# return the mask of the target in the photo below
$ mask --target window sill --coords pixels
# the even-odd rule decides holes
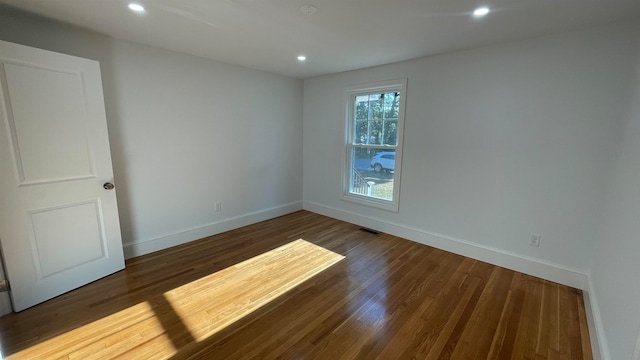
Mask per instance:
[[[381,199],[372,198],[372,197],[358,195],[349,193],[345,194],[343,193],[341,197],[342,200],[366,206],[384,210],[394,212],[399,212],[398,202],[392,202],[387,200]]]

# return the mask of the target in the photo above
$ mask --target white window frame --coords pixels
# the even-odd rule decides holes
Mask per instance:
[[[342,165],[342,187],[341,198],[344,200],[376,208],[397,212],[399,211],[399,202],[402,166],[402,156],[405,112],[407,93],[407,78],[376,82],[357,85],[347,86],[344,90],[343,96],[344,122],[344,130]],[[397,138],[397,142],[396,146],[381,145],[366,145],[371,148],[395,150],[395,161],[393,185],[393,195],[391,201],[384,199],[371,197],[365,195],[355,194],[350,192],[351,182],[351,171],[353,167],[352,160],[352,151],[355,145],[354,143],[355,119],[355,108],[354,110],[355,98],[358,95],[363,95],[375,92],[388,92],[391,91],[400,91],[400,97],[398,113]]]

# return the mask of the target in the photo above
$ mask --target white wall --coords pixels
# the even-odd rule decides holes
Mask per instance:
[[[113,47],[115,96],[118,108],[115,118],[119,120],[119,136],[112,137],[111,145],[121,149],[125,158],[116,169],[117,181],[126,184],[125,193],[117,200],[127,203],[122,206],[123,234],[129,242],[159,239],[177,232],[202,227],[216,229],[208,224],[294,203],[301,209],[302,133],[301,115],[302,89],[300,81],[122,42],[116,42]],[[214,204],[222,201],[222,211],[216,214]]]
[[[127,256],[134,256],[300,209],[302,197],[302,81],[290,78],[109,38],[95,33],[0,6],[0,39],[101,61],[102,76],[123,238]],[[222,201],[222,211],[215,212],[214,203]]]
[[[637,38],[637,24],[627,23],[483,48],[304,80],[304,206],[309,209],[393,232],[454,251],[539,275],[544,275],[545,269],[535,269],[536,264],[551,265],[551,277],[558,281],[585,288],[575,277],[576,273],[584,278],[590,267],[602,215],[603,190],[608,177],[630,87],[635,49],[630,46]],[[341,176],[340,161],[343,151],[342,89],[347,85],[408,77],[408,86],[400,211],[395,213],[370,208],[340,200]],[[531,233],[542,234],[541,246],[537,248],[527,245]],[[528,263],[518,268],[518,258]]]
[[[611,359],[631,359],[637,338],[640,334],[640,282],[638,278],[640,271],[640,39],[636,31],[636,65],[635,76],[630,76],[635,82],[635,87],[629,97],[629,110],[620,143],[618,159],[609,188],[606,210],[605,223],[600,242],[594,257],[594,265],[592,271],[593,291],[598,302],[604,333],[610,350]]]

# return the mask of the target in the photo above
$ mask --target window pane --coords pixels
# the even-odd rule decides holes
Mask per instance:
[[[371,109],[371,119],[382,120],[384,107],[383,98],[384,94],[376,94],[370,96],[371,99],[369,105]]]
[[[369,124],[370,128],[371,127],[369,135],[369,144],[374,144],[378,145],[382,143],[382,136],[383,122],[382,120],[378,120],[376,121],[371,121]]]
[[[383,140],[383,144],[386,145],[397,145],[397,132],[398,124],[397,120],[385,120],[384,125],[383,134],[384,132]]]
[[[395,162],[395,150],[384,150],[384,151],[363,146],[355,146],[352,148],[351,159],[352,169],[350,169],[350,181],[349,192],[355,194],[392,201],[393,199],[393,189]]]
[[[355,124],[353,144],[367,144],[368,134],[367,136],[368,128],[368,122],[366,121],[356,121]]]
[[[365,96],[364,101],[358,100],[363,97],[358,97],[356,98],[355,107],[355,119],[358,120],[363,120],[368,118],[368,113],[369,103]]]
[[[398,118],[400,94],[399,92],[394,92],[392,93],[386,93],[384,100],[384,110],[385,114],[384,115],[385,119],[396,119]]]

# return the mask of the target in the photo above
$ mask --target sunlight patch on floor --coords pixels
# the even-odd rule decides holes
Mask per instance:
[[[8,359],[39,358],[101,359],[122,355],[128,358],[167,358],[177,353],[177,349],[189,343],[199,342],[217,333],[341,260],[343,256],[306,241],[299,239],[247,260],[148,299],[142,302],[88,324],[72,330],[11,355]],[[44,327],[55,327],[54,323]]]
[[[200,341],[207,338],[268,303],[344,258],[343,256],[303,240],[299,239],[275,249],[165,293],[166,297],[196,340]]]
[[[69,331],[61,335],[39,343],[15,354],[11,354],[7,359],[27,359],[40,358],[44,359],[68,357],[75,359],[90,359],[108,358],[112,356],[102,356],[103,352],[109,354],[125,352],[138,345],[152,340],[161,344],[163,353],[170,356],[175,353],[172,343],[165,335],[165,330],[148,302],[143,302],[78,328]]]

